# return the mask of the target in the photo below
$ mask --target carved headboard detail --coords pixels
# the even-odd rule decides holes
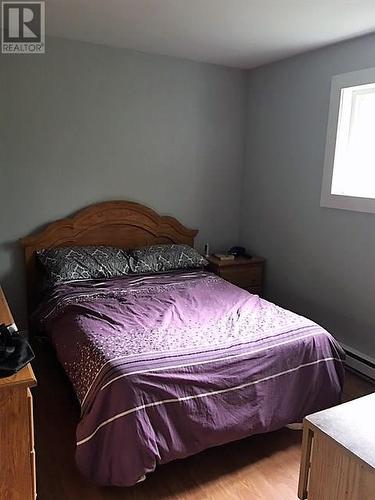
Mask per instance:
[[[103,245],[131,249],[147,245],[162,243],[183,243],[194,247],[194,238],[199,231],[187,228],[174,218],[169,216],[162,216],[151,209],[141,204],[127,201],[110,201],[92,205],[80,211],[71,217],[59,220],[50,224],[43,230],[33,235],[22,239],[21,243],[24,248],[26,269],[28,303],[29,313],[33,311],[38,300],[38,270],[35,252],[40,249],[67,246]]]

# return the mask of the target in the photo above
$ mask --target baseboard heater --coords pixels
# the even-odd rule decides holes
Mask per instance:
[[[375,381],[375,359],[368,356],[355,349],[344,344],[341,344],[346,354],[346,360],[345,362],[348,367]]]

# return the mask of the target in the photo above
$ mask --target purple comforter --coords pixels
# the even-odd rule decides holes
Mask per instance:
[[[275,430],[289,423],[300,421],[305,415],[339,403],[343,381],[342,350],[330,334],[313,322],[250,294],[210,273],[199,271],[115,279],[104,282],[75,282],[58,286],[40,308],[38,314],[40,324],[49,334],[59,359],[71,381],[81,405],[81,419],[77,428],[76,460],[81,471],[98,484],[125,486],[133,485],[159,464],[190,455],[207,448],[258,433]]]

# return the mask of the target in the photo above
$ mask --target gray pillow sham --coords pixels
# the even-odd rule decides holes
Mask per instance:
[[[163,245],[154,245],[140,248],[132,251],[129,260],[130,267],[132,272],[138,274],[160,272],[164,272],[172,270],[200,268],[208,264],[207,260],[194,249],[188,245],[167,244]]]
[[[113,247],[97,246],[86,246],[84,247],[60,247],[49,249],[45,249],[37,251],[37,257],[45,272],[45,286],[49,287],[65,281],[75,280],[92,279],[111,278],[129,274],[130,270],[128,254],[125,250]]]

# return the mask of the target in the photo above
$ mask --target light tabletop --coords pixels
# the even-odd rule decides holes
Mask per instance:
[[[375,393],[368,395],[317,413],[311,415],[305,418],[307,421],[343,446],[351,453],[355,455],[370,466],[375,469]]]

